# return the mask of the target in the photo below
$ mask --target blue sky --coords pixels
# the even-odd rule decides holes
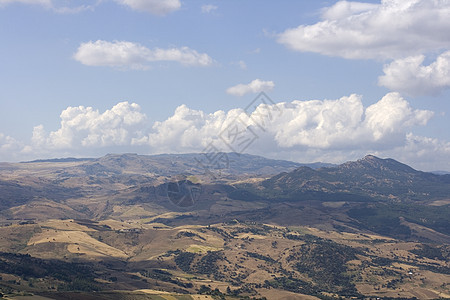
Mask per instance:
[[[450,73],[450,2],[443,0],[326,1],[232,1],[124,0],[74,1],[38,0],[0,0],[0,161],[17,161],[43,158],[73,156],[79,157],[98,156],[113,152],[136,152],[141,154],[201,152],[212,143],[221,151],[229,151],[229,144],[220,137],[238,118],[258,137],[244,152],[302,162],[324,161],[338,163],[359,158],[369,153],[384,157],[391,157],[423,170],[450,170],[449,101]],[[273,102],[247,113],[243,110],[263,90]],[[280,112],[262,127],[254,122],[259,109]]]

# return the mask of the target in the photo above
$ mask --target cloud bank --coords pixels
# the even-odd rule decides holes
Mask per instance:
[[[58,130],[47,132],[42,125],[35,126],[31,142],[26,145],[0,133],[0,154],[10,160],[68,156],[97,156],[110,152],[168,153],[201,152],[212,143],[221,151],[231,152],[230,143],[223,138],[238,124],[243,132],[255,139],[245,152],[277,158],[307,162],[317,161],[340,162],[361,157],[369,153],[396,158],[408,163],[421,161],[425,168],[435,165],[435,169],[450,169],[450,142],[414,135],[412,132],[416,126],[425,126],[434,113],[427,110],[413,109],[408,102],[397,93],[388,93],[383,98],[369,106],[364,107],[361,96],[355,94],[333,100],[317,100],[282,102],[271,104],[261,104],[253,111],[247,112],[240,108],[209,113],[192,109],[184,105],[177,107],[173,115],[162,121],[149,122],[147,117],[136,103],[122,102],[103,112],[91,107],[69,107],[60,114],[60,125]],[[261,118],[265,118],[265,122],[261,124]]]
[[[125,41],[117,41],[111,42],[100,40],[96,40],[98,41],[82,43],[74,55],[74,59],[87,66],[103,66],[130,69],[149,69],[149,63],[161,61],[168,61],[177,62],[183,65],[190,66],[209,66],[213,64],[213,59],[205,53],[200,53],[187,47],[163,49],[159,48],[149,49],[137,43]]]

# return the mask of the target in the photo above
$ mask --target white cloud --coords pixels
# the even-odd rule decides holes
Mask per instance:
[[[223,125],[227,119],[237,115],[236,110],[233,110],[227,113],[220,111],[211,114],[207,114],[202,111],[194,110],[189,108],[185,105],[181,105],[175,110],[174,115],[162,122],[155,122],[151,132],[146,139],[139,140],[139,144],[146,143],[159,152],[178,152],[201,151],[222,129]]]
[[[178,0],[115,0],[120,4],[125,5],[136,11],[140,11],[162,16],[166,15],[177,10],[181,8],[181,2]]]
[[[317,100],[284,102],[273,104],[261,104],[249,115],[242,109],[235,109],[210,113],[191,109],[184,105],[179,106],[171,117],[163,121],[153,123],[151,127],[147,124],[145,114],[141,113],[139,105],[134,103],[122,102],[102,113],[91,107],[69,107],[60,114],[61,124],[58,130],[47,133],[42,125],[34,127],[31,147],[35,149],[74,150],[115,146],[138,146],[147,145],[153,152],[190,152],[201,151],[212,141],[218,142],[225,151],[231,151],[221,140],[219,136],[230,124],[235,124],[238,117],[245,124],[244,128],[249,128],[257,133],[260,141],[265,147],[258,147],[266,153],[275,153],[279,151],[314,149],[322,150],[363,149],[379,150],[390,149],[404,145],[407,131],[416,126],[424,126],[434,113],[424,110],[413,110],[407,101],[397,93],[389,93],[376,103],[364,109],[360,96],[352,95],[335,100]],[[262,115],[264,119],[263,128],[259,127]]]
[[[181,105],[175,110],[174,114],[165,120],[149,123],[146,116],[135,103],[122,102],[103,112],[91,107],[69,107],[62,112],[60,127],[56,130],[47,132],[42,125],[34,127],[32,141],[27,145],[0,133],[0,160],[19,160],[47,157],[80,156],[100,156],[109,152],[168,153],[202,152],[211,143],[220,151],[231,151],[230,142],[224,142],[224,138],[230,133],[236,124],[242,125],[239,132],[257,138],[244,152],[276,158],[306,162],[323,161],[336,163],[359,158],[370,153],[384,157],[391,157],[419,168],[428,170],[439,169],[450,170],[450,142],[415,135],[411,133],[416,126],[425,126],[433,115],[432,111],[413,109],[408,102],[397,93],[388,93],[383,98],[371,105],[364,107],[361,96],[353,95],[333,100],[316,100],[283,102],[272,104],[261,104],[248,114],[241,108],[207,113]]]
[[[366,12],[377,9],[379,5],[375,4],[358,2],[340,1],[334,5],[326,8],[322,10],[322,19],[329,20],[337,20],[349,17],[356,14],[360,14]]]
[[[271,91],[274,88],[275,84],[271,81],[263,81],[259,79],[254,80],[248,84],[239,84],[235,86],[228,88],[226,91],[228,94],[236,96],[242,96],[249,93],[256,93],[264,91],[267,92]]]
[[[360,96],[354,95],[336,100],[312,101],[295,101],[284,104],[281,108],[284,114],[269,129],[273,134],[279,146],[284,147],[297,147],[327,149],[349,149],[354,148],[379,149],[403,143],[405,130],[416,125],[425,125],[432,116],[432,112],[424,110],[412,110],[407,101],[395,93],[390,93],[374,104],[364,109]]]
[[[0,0],[0,5],[7,5],[15,3],[29,4],[42,5],[44,6],[49,5],[51,4],[51,0]]]
[[[385,75],[379,77],[379,84],[392,90],[401,92],[412,96],[423,95],[436,95],[450,87],[450,50],[438,56],[435,62],[428,65],[423,65],[425,57],[424,55],[413,56],[401,59],[395,60],[389,64],[384,66],[383,70]]]
[[[0,153],[3,154],[10,151],[15,151],[20,148],[21,143],[17,141],[17,140],[10,136],[0,133]]]
[[[158,48],[151,50],[139,44],[125,41],[117,41],[111,42],[99,40],[92,42],[82,43],[74,55],[74,59],[85,65],[92,66],[102,66],[137,69],[148,69],[149,63],[159,61],[174,61],[189,66],[209,66],[213,64],[213,59],[205,53],[200,53],[187,47],[163,49]]]
[[[80,1],[68,0],[64,1],[54,0],[0,0],[0,7],[16,3],[31,5],[37,5],[53,11],[57,13],[76,13],[87,10],[92,10],[102,2],[105,0],[98,0],[92,1],[86,0]],[[178,0],[113,0],[117,3],[128,7],[135,11],[146,12],[155,15],[163,16],[180,9],[182,3]],[[69,5],[71,2],[75,3],[75,5]],[[80,2],[86,2],[86,4],[80,4]]]
[[[212,141],[223,147],[223,151],[231,151],[217,136],[239,117],[251,130],[258,133],[260,143],[257,149],[263,149],[265,155],[282,151],[293,151],[310,149],[336,151],[358,149],[382,150],[402,146],[405,142],[406,132],[415,126],[425,125],[433,115],[431,111],[421,110],[413,110],[407,101],[396,93],[389,93],[376,103],[364,109],[360,96],[354,95],[335,100],[319,100],[286,102],[269,105],[262,104],[249,116],[241,109],[234,109],[227,112],[219,111],[209,114],[199,111],[190,109],[184,105],[177,108],[173,116],[162,122],[156,122],[149,136],[135,142],[139,144],[146,143],[161,152],[170,151],[182,152],[187,151],[200,151]],[[257,124],[263,114],[268,115],[263,132]],[[271,121],[268,113],[272,112]]]
[[[21,142],[10,136],[0,133],[0,162],[7,161],[21,160],[21,152],[25,145]]]
[[[152,53],[149,58],[149,61],[175,61],[179,62],[184,65],[201,66],[209,66],[213,64],[213,59],[205,53],[201,54],[194,50],[187,47],[180,47],[182,48],[160,49],[158,48],[152,51]]]
[[[16,3],[24,4],[29,5],[37,5],[61,14],[76,13],[87,10],[91,10],[99,4],[100,0],[92,4],[92,2],[93,1],[89,1],[90,4],[84,4],[80,5],[80,1],[76,2],[76,6],[70,5],[61,5],[61,1],[49,0],[0,0],[0,7],[5,6]],[[70,1],[65,1],[64,4],[70,4]]]
[[[0,6],[4,6],[16,3],[27,4],[38,5],[46,7],[51,7],[52,5],[52,1],[50,0],[0,0]]]
[[[322,11],[322,21],[312,25],[301,25],[295,28],[288,29],[278,36],[278,42],[293,50],[305,52],[314,52],[331,56],[338,56],[351,59],[379,59],[400,58],[406,55],[415,55],[450,48],[450,35],[446,34],[450,31],[450,2],[446,0],[382,0],[380,4],[370,4],[358,2],[341,1]]]
[[[147,57],[151,56],[151,51],[145,47],[135,43],[123,41],[110,42],[99,40],[95,42],[82,43],[74,55],[75,59],[85,65],[92,66],[128,67],[137,69],[146,67]]]
[[[42,125],[34,127],[32,141],[32,148],[38,150],[58,150],[102,147],[130,145],[133,138],[138,138],[141,133],[140,131],[145,124],[146,120],[145,114],[141,113],[139,105],[133,103],[121,102],[105,112],[101,113],[93,108],[81,106],[77,107],[69,107],[62,112],[60,116],[61,119],[60,128],[47,134]]]
[[[218,7],[214,5],[210,4],[206,4],[208,5],[202,5],[201,8],[201,12],[204,13],[210,13],[218,9]]]
[[[377,152],[373,154],[385,157],[394,157],[398,160],[409,164],[416,169],[430,171],[450,171],[450,142],[432,138],[414,135],[413,133],[408,133],[406,136],[405,143],[398,147]]]
[[[238,66],[239,64],[240,69],[245,70],[247,70],[247,66],[245,62],[246,61],[241,60],[238,62]]]

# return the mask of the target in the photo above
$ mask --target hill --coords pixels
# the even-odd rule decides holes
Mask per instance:
[[[357,161],[348,162],[335,167],[313,169],[306,167],[301,167],[288,173],[282,173],[260,183],[255,188],[259,195],[271,198],[291,200],[298,200],[314,198],[321,198],[325,201],[348,199],[359,199],[359,201],[366,201],[370,200],[403,202],[414,201],[428,201],[447,198],[450,194],[450,175],[439,175],[415,170],[408,166],[392,159],[382,159],[369,155]]]
[[[109,155],[94,159],[62,159],[0,165],[0,292],[12,297],[29,293],[52,299],[215,299],[267,298],[272,299],[327,299],[343,297],[413,298],[430,299],[450,297],[449,247],[450,243],[450,176],[421,172],[394,160],[367,156],[359,160],[338,165],[314,164],[309,166],[286,161],[272,160],[256,156],[228,153],[224,166],[206,169],[198,162],[205,154],[165,155],[145,156],[133,154]]]

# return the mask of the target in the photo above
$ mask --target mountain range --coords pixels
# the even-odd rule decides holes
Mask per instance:
[[[148,299],[168,293],[174,298],[197,294],[212,298],[239,299],[246,297],[277,299],[327,299],[339,297],[419,298],[428,299],[450,296],[449,246],[450,242],[450,175],[421,172],[392,159],[382,159],[372,155],[339,165],[318,163],[304,164],[244,154],[222,153],[220,157],[201,154],[160,155],[112,154],[93,159],[55,159],[16,163],[0,163],[0,290],[11,296],[26,292],[50,299],[88,299],[95,290],[97,299]],[[24,269],[24,263],[32,267]]]

